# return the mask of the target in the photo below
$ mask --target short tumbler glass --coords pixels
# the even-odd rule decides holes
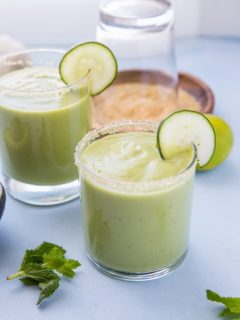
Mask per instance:
[[[90,101],[88,90],[88,75],[71,85],[66,85],[60,81],[58,73],[58,65],[65,51],[55,49],[35,49],[0,57],[0,150],[1,166],[6,190],[13,197],[23,202],[38,205],[49,205],[61,203],[74,199],[79,195],[79,189],[77,172],[74,162],[74,150],[76,145],[91,128]],[[40,68],[36,74],[31,74],[36,68]]]
[[[76,148],[75,160],[79,170],[81,185],[81,202],[83,218],[83,229],[87,254],[95,266],[102,272],[116,278],[135,281],[155,279],[168,274],[181,264],[187,252],[189,232],[193,185],[196,166],[196,152],[195,148],[194,157],[190,165],[179,174],[158,181],[144,182],[136,182],[118,181],[100,176],[89,168],[87,164],[81,161],[81,156],[85,149],[93,142],[109,135],[125,132],[156,132],[157,124],[146,121],[123,121],[97,129],[86,135]]]

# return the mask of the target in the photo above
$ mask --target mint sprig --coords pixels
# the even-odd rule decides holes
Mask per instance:
[[[61,279],[59,274],[69,278],[73,278],[75,274],[73,270],[81,265],[77,260],[71,259],[67,259],[65,256],[66,250],[59,246],[55,244],[47,242],[43,242],[40,246],[32,250],[26,250],[20,268],[18,272],[8,277],[7,279],[10,280],[17,278],[24,284],[30,286],[38,286],[40,290],[39,300],[38,298],[37,305],[38,305],[45,299],[52,295],[56,290],[59,286]]]
[[[220,303],[224,305],[226,307],[220,312],[219,316],[224,317],[228,317],[228,319],[235,320],[240,320],[240,298],[238,297],[225,297],[221,296],[215,292],[210,290],[206,290],[207,298],[207,299],[211,301]]]

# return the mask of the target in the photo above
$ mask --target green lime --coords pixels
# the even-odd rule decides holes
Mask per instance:
[[[215,131],[216,139],[216,148],[212,158],[211,159],[207,165],[206,165],[202,168],[198,168],[198,170],[203,171],[212,169],[216,167],[225,161],[230,153],[231,149],[232,149],[233,143],[234,140],[232,131],[230,127],[221,117],[214,115],[210,114],[206,114],[207,119],[210,121]]]

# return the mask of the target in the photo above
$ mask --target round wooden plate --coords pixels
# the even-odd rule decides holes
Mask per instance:
[[[179,72],[179,80],[178,84],[179,88],[185,91],[196,99],[200,106],[201,112],[206,113],[211,113],[213,110],[215,101],[213,92],[209,86],[203,81],[198,78],[197,77],[185,72]],[[169,76],[162,72],[150,70],[146,70],[142,71],[138,70],[128,70],[124,71],[119,71],[118,76],[113,85],[115,84],[131,82],[154,83],[160,83],[167,85],[171,84],[172,80]]]
[[[212,90],[203,81],[192,75],[184,72],[179,72],[179,80],[177,84],[179,96],[178,104],[174,103],[176,91],[173,90],[176,88],[176,80],[170,77],[164,72],[153,70],[126,70],[119,72],[117,78],[110,88],[98,96],[94,97],[93,102],[93,126],[98,127],[104,124],[124,119],[153,120],[159,121],[169,113],[185,108],[191,110],[200,111],[204,113],[212,113],[214,106],[214,96]],[[159,99],[162,88],[172,88],[171,94],[169,94],[169,100],[157,100]],[[151,95],[148,101],[148,92],[143,85],[148,84]],[[139,88],[135,86],[139,83]],[[144,94],[141,96],[141,91]],[[139,99],[139,105],[137,101]],[[139,113],[139,119],[137,113]]]
[[[212,113],[214,108],[215,100],[213,92],[209,86],[204,82],[198,78],[190,74],[184,72],[180,72],[179,75],[179,86],[182,90],[186,91],[191,95],[197,100],[201,107],[201,111],[204,113]]]

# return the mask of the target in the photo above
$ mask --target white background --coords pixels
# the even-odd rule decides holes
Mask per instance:
[[[98,6],[99,0],[0,0],[0,34],[4,33],[9,34],[27,44],[66,44],[94,38],[98,14]],[[235,36],[240,36],[240,0],[173,0],[176,11],[176,36],[214,35]]]

